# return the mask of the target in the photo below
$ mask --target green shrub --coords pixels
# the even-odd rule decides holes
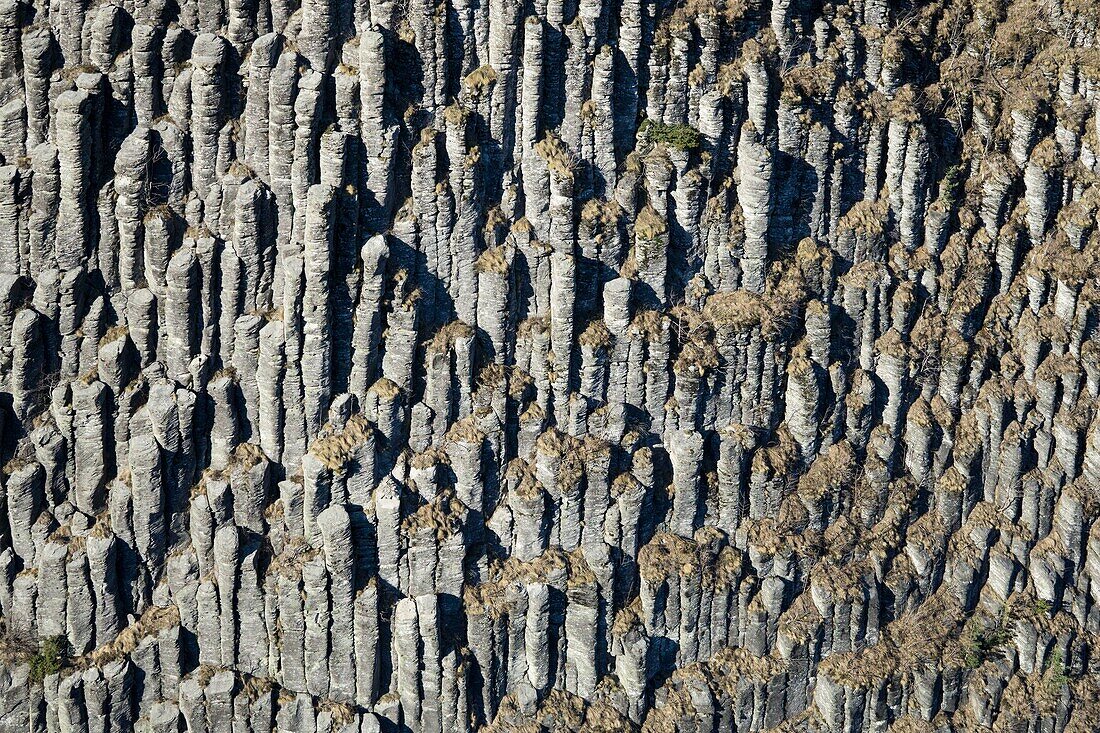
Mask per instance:
[[[952,207],[956,203],[961,186],[963,170],[961,165],[951,165],[945,172],[944,177],[940,185],[940,195],[942,200],[948,207]]]
[[[646,119],[639,128],[639,135],[642,139],[655,143],[662,143],[686,151],[696,150],[702,145],[702,137],[700,132],[688,124],[678,124],[670,125]]]
[[[977,631],[964,641],[964,657],[966,665],[970,668],[977,668],[985,661],[994,655],[1011,637],[1010,631],[1005,623],[1000,622],[990,627]]]
[[[1053,654],[1051,659],[1045,671],[1045,682],[1048,688],[1052,693],[1056,693],[1062,689],[1069,681],[1061,651],[1056,650]]]
[[[58,672],[68,663],[71,651],[67,638],[63,634],[46,638],[41,641],[40,648],[30,659],[30,681],[35,684],[41,683],[48,676]]]

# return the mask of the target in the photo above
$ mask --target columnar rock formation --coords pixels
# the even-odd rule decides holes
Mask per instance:
[[[1084,0],[850,0],[576,0],[194,0],[0,1],[0,733],[492,731],[1093,731],[1100,719],[1100,151],[1100,8]]]

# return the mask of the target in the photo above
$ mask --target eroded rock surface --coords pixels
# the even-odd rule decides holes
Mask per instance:
[[[1100,341],[1100,47],[1100,8],[1086,0],[811,1],[807,0],[184,0],[0,1],[0,733],[499,731],[1094,731],[1100,719]],[[69,651],[58,658],[37,650],[62,639]]]

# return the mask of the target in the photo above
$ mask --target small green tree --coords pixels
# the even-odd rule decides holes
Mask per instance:
[[[66,637],[62,635],[48,637],[42,640],[39,649],[30,659],[30,681],[35,684],[39,684],[48,676],[58,672],[67,665],[71,652],[71,648]]]
[[[973,626],[963,640],[964,659],[968,668],[976,668],[1001,651],[1004,646],[1012,637],[1011,625],[1013,621],[1013,617],[1007,608],[1003,614],[990,625],[980,626]]]
[[[1060,650],[1055,650],[1046,668],[1044,676],[1047,687],[1052,693],[1057,693],[1069,682],[1069,678],[1067,674],[1062,654]]]
[[[987,659],[993,656],[1009,638],[1009,631],[999,626],[992,629],[978,632],[965,643],[965,660],[968,667],[977,668]]]
[[[946,169],[943,179],[940,186],[940,195],[941,199],[948,208],[952,207],[956,203],[962,184],[963,169],[961,165],[953,165]]]

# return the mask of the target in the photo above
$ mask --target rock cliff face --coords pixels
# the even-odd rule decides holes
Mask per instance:
[[[0,733],[498,731],[1094,731],[1100,717],[1100,230],[1100,8],[1087,0],[851,0],[531,0],[0,0]]]

